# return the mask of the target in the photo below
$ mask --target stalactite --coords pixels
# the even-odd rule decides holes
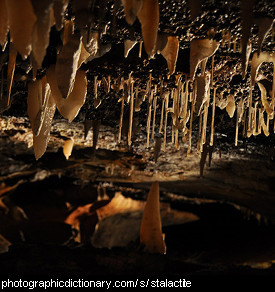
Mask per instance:
[[[214,68],[214,54],[211,59],[211,76],[210,83],[210,87],[213,88],[214,83],[213,82]]]
[[[252,88],[250,88],[248,106],[248,119],[247,124],[248,122],[247,129],[247,136],[250,136],[251,135],[251,131],[252,117]]]
[[[141,58],[142,54],[142,48],[143,42],[141,41],[139,41],[139,58]]]
[[[200,151],[201,144],[202,134],[202,124],[203,110],[200,111],[199,120],[199,127],[198,131],[197,146],[197,153],[201,152]]]
[[[158,99],[156,92],[156,87],[155,89],[155,95],[153,101],[153,116],[152,131],[151,137],[152,141],[154,139],[155,131],[155,122],[156,118],[157,102],[157,97]]]
[[[230,117],[231,119],[234,115],[236,106],[235,108],[235,99],[233,95],[231,94],[229,94],[227,98],[227,103],[226,110],[228,114]]]
[[[243,117],[244,109],[244,101],[242,97],[238,103],[237,108],[236,122],[235,135],[235,146],[239,145],[238,144],[238,137],[239,125],[241,122]]]
[[[217,50],[219,46],[219,42],[215,40],[210,39],[206,38],[207,39],[193,39],[190,44],[190,76],[191,80],[193,80],[195,76],[197,69],[198,65],[204,60],[212,56]]]
[[[99,84],[98,80],[98,76],[94,76],[94,108],[98,108],[101,103],[101,101],[98,97],[98,84]]]
[[[212,146],[214,141],[214,127],[215,115],[216,99],[216,87],[214,87],[213,97],[212,106],[212,114],[211,129],[210,145],[211,146]]]
[[[252,132],[255,137],[258,133],[257,132],[257,111],[258,101],[256,101],[254,105],[254,114],[253,125],[252,125],[253,127]]]
[[[135,46],[137,42],[135,39],[134,41],[127,39],[128,40],[124,40],[124,57],[127,58],[129,53],[134,46]]]
[[[244,138],[246,137],[247,127],[247,110],[244,110],[243,118],[242,123],[243,129],[242,133],[242,137]]]
[[[208,115],[208,111],[210,100],[210,93],[208,93],[208,97],[207,100],[204,105],[204,106],[203,123],[201,139],[200,151],[202,152],[203,150],[203,145],[205,144],[206,140],[207,123]]]
[[[192,147],[191,149],[192,143],[192,131],[193,117],[194,111],[196,100],[197,83],[196,79],[195,82],[195,83],[192,94],[191,93],[192,97],[192,105],[190,121],[189,133],[189,137],[188,146],[187,155],[190,155],[191,153]]]
[[[129,124],[128,135],[128,145],[131,146],[132,142],[132,137],[133,121],[134,105],[134,82],[132,82],[131,85],[131,91],[130,108]]]
[[[183,115],[184,123],[186,126],[187,120],[187,112],[189,97],[189,81],[190,80],[186,81],[185,88],[185,92],[184,96],[185,98],[184,102],[184,106]]]
[[[118,139],[118,143],[122,142],[121,141],[122,127],[123,123],[124,109],[124,99],[122,96],[121,101],[121,108],[120,117],[119,126]]]
[[[6,104],[8,108],[10,106],[10,102],[11,90],[13,81],[14,73],[15,69],[17,52],[12,43],[10,44],[9,53],[9,59],[7,75],[7,102]]]
[[[63,149],[63,153],[67,160],[68,160],[71,155],[73,149],[74,141],[71,137],[70,139],[68,139],[64,142]]]
[[[267,99],[267,93],[265,88],[264,85],[263,85],[259,82],[257,83],[260,89],[261,95],[261,100],[262,104],[264,107],[267,114],[270,115],[272,114],[274,109],[270,105]]]
[[[161,113],[160,124],[159,129],[159,133],[162,133],[163,123],[164,116],[164,112],[166,100],[167,97],[165,96],[170,93],[163,93],[161,96],[162,102]]]
[[[163,148],[164,152],[166,148],[167,134],[167,126],[168,114],[169,98],[170,95],[168,93],[165,97],[165,114],[164,129],[164,135]]]
[[[233,48],[233,49],[234,54],[237,50],[237,36],[235,35],[234,34],[232,38]]]
[[[265,136],[269,136],[269,130],[264,120],[264,111],[262,108],[261,111],[259,113],[259,122],[261,123],[261,127],[265,135]]]
[[[151,93],[149,97],[148,96],[147,107],[147,124],[146,128],[147,132],[147,144],[146,142],[147,149],[149,147],[150,143],[150,137],[151,121],[151,115],[152,105],[153,95],[153,91],[151,91]]]
[[[261,130],[262,126],[261,127],[260,113],[262,109],[259,107],[258,110],[258,122],[257,133],[260,134],[261,134]]]

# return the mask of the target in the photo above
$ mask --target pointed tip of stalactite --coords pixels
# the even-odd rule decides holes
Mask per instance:
[[[143,5],[142,6],[137,14],[137,16],[141,24],[142,36],[145,50],[148,55],[149,59],[151,59],[155,56],[156,52],[156,47],[158,31],[159,23],[159,5],[158,0],[146,0],[148,1],[143,1]]]
[[[190,44],[190,81],[194,81],[197,69],[199,64],[204,60],[205,60],[215,54],[215,53],[218,49],[220,45],[221,44],[217,41],[212,39],[206,38],[200,38],[196,39],[193,39]]]
[[[124,41],[124,57],[127,58],[129,53],[137,43],[137,41],[135,40],[133,41],[128,39]]]
[[[129,25],[133,25],[137,17],[137,16],[143,5],[143,0],[122,0],[122,2],[124,9],[125,17],[126,21]]]
[[[252,50],[252,45],[250,40],[248,40],[247,45],[245,49],[246,50],[242,50],[242,56],[241,54],[242,62],[242,79],[244,80],[246,78],[247,70],[249,62],[250,55]]]
[[[168,78],[169,80],[170,76],[174,74],[176,67],[177,60],[178,56],[179,46],[179,42],[178,37],[172,36],[162,35],[158,35],[157,43],[156,48],[157,53],[160,53],[166,60],[168,68]]]
[[[70,139],[69,139],[64,142],[63,149],[63,153],[67,161],[71,155],[73,149],[74,141],[71,137]]]

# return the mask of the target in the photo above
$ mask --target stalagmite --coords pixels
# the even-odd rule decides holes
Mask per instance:
[[[85,117],[84,124],[84,138],[87,139],[88,134],[93,125],[93,121],[86,118]]]
[[[37,19],[34,25],[32,35],[32,48],[33,54],[39,68],[41,68],[43,60],[46,54],[46,50],[49,44],[50,32],[51,27],[53,24],[53,1],[32,1],[32,3]]]
[[[233,95],[231,94],[229,94],[227,98],[227,103],[226,110],[228,114],[230,117],[231,119],[234,115],[235,111],[235,99]]]
[[[157,162],[161,148],[162,140],[163,139],[159,136],[157,136],[155,140],[154,155],[154,162],[157,163]]]
[[[160,213],[159,192],[159,182],[153,182],[150,189],[145,206],[141,224],[140,231],[140,242],[144,247],[144,251],[151,253],[155,253],[166,254],[166,248],[165,243],[163,239],[161,219]]]
[[[67,160],[68,160],[71,155],[73,149],[74,141],[71,137],[70,139],[68,139],[64,142],[63,149],[63,153]]]
[[[10,43],[9,54],[9,59],[7,75],[7,107],[9,107],[10,103],[11,89],[12,87],[14,74],[16,62],[17,52],[12,43]]]
[[[135,39],[134,41],[127,39],[128,40],[124,40],[124,57],[127,58],[129,53],[134,46],[135,46],[137,42]]]
[[[137,16],[141,24],[142,36],[145,50],[149,57],[150,58],[151,58],[155,55],[156,51],[156,46],[158,29],[159,25],[159,7],[158,0],[146,0],[148,1],[143,1],[143,4],[141,8],[137,14]]]
[[[66,99],[63,98],[59,90],[56,80],[56,72],[53,64],[47,70],[47,78],[51,88],[52,94],[57,106],[59,113],[70,122],[76,117],[79,111],[85,102],[87,93],[87,80],[85,71],[79,69],[76,74],[75,79],[74,85],[71,92]]]
[[[219,42],[216,42],[218,41],[206,38],[204,39],[193,39],[190,44],[190,78],[192,82],[194,78],[199,64],[204,60],[212,56],[217,50],[219,46]]]
[[[98,139],[100,126],[101,125],[101,121],[99,120],[93,120],[93,154],[94,156],[96,151]]]
[[[210,144],[210,146],[212,146],[214,141],[214,127],[215,115],[216,99],[216,87],[214,87],[213,97],[212,106],[212,114],[211,129]]]
[[[2,47],[2,51],[4,51],[5,48],[7,43],[7,38],[9,27],[8,16],[7,11],[7,7],[6,0],[0,0],[0,46]]]
[[[34,25],[37,20],[37,18],[35,14],[30,0],[23,0],[19,1],[15,0],[8,0],[6,2],[8,14],[10,34],[10,40],[14,45],[15,48],[24,60],[27,58],[31,52],[32,48],[32,37],[33,29]]]
[[[43,118],[41,121],[41,129],[37,135],[33,134],[33,146],[34,150],[35,158],[38,159],[45,153],[48,143],[50,135],[51,126],[54,115],[56,108],[55,102],[50,92],[46,87],[48,83],[45,81],[46,77],[44,76],[42,81],[38,80],[29,83],[28,92],[28,97],[27,101],[28,105],[28,113],[32,127],[33,133],[38,132],[36,128],[35,121],[41,110],[41,105],[43,104],[43,100],[40,99],[39,93],[42,85],[42,92],[45,92],[44,100],[48,94],[47,102],[44,103],[44,107],[43,112],[44,110]]]

